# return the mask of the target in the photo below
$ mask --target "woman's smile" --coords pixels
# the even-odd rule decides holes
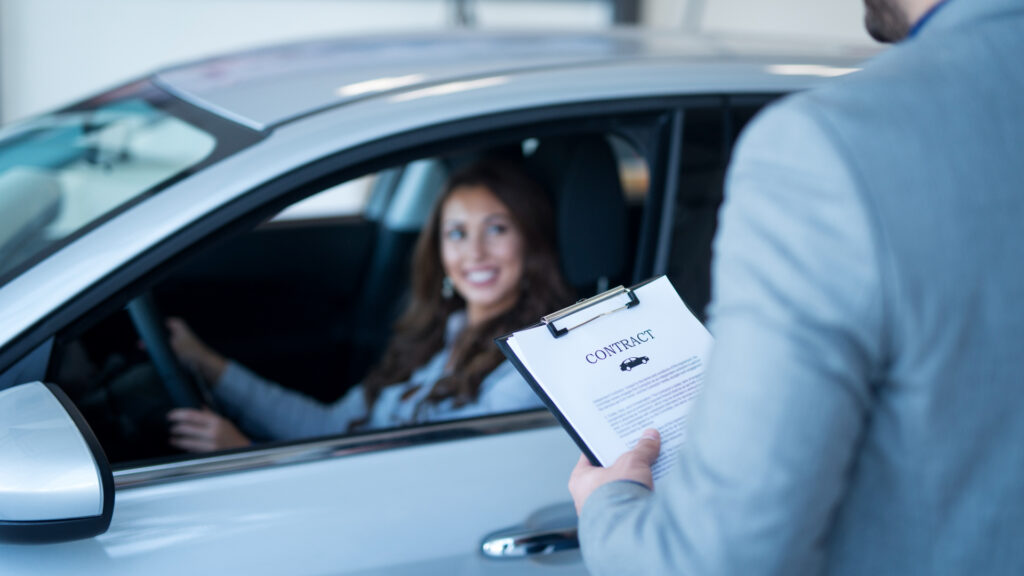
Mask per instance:
[[[493,284],[497,279],[499,273],[499,269],[495,267],[488,267],[486,268],[480,268],[472,270],[464,271],[464,276],[469,283],[478,286],[484,286]]]
[[[510,309],[517,301],[523,270],[524,239],[508,208],[486,186],[464,186],[454,190],[443,205],[441,216],[442,231],[441,240],[441,253],[443,267],[454,288],[466,302],[468,320],[472,324],[492,318]]]

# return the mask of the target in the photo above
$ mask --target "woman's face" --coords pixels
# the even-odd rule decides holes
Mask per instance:
[[[515,304],[523,271],[524,238],[506,206],[486,186],[462,186],[453,190],[443,204],[441,212],[441,259],[445,273],[451,280],[455,289],[466,302],[469,324],[475,324],[503,313]]]

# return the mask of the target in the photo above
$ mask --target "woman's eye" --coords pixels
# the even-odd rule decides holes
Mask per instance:
[[[457,228],[453,228],[446,231],[444,236],[449,240],[462,240],[465,236],[465,231]]]
[[[501,235],[507,232],[508,228],[507,224],[492,224],[487,227],[486,232],[490,235]]]

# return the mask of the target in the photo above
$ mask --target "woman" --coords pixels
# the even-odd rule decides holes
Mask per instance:
[[[214,393],[228,414],[241,428],[261,437],[283,440],[536,408],[543,405],[494,345],[492,339],[534,322],[571,301],[571,295],[560,274],[553,242],[553,220],[549,203],[538,186],[512,165],[498,161],[481,161],[453,175],[435,205],[416,246],[413,263],[411,303],[399,320],[382,360],[366,379],[333,404],[324,404],[264,380],[204,345],[180,319],[170,319],[171,344],[179,358],[214,384]],[[177,409],[170,412],[172,445],[188,451],[209,451],[246,446],[251,442],[231,421],[207,409]]]

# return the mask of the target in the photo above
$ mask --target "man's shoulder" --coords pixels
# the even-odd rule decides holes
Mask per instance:
[[[814,94],[809,92],[791,95],[768,106],[757,115],[744,130],[737,144],[733,166],[762,156],[775,157],[781,156],[793,158],[802,156],[801,150],[814,150],[828,145],[833,136],[830,132],[826,118],[828,114]]]
[[[847,76],[833,79],[816,88],[787,96],[763,110],[743,135],[745,143],[756,148],[763,146],[793,148],[797,149],[831,143],[841,147],[856,148],[874,141],[906,138],[906,123],[930,116],[929,96],[943,84],[955,84],[948,69],[944,70],[942,62],[929,59],[923,48],[916,46],[898,46],[880,54],[866,64],[863,69]]]
[[[966,103],[1002,98],[996,86],[1020,86],[1024,80],[1024,74],[1016,66],[1006,66],[1007,60],[1016,61],[1020,50],[1024,50],[1024,37],[1007,36],[998,39],[980,38],[989,28],[952,29],[921,38],[913,38],[886,50],[865,63],[860,71],[833,80],[786,100],[783,105],[806,111],[813,110],[838,126],[853,125],[870,128],[869,134],[885,133],[886,127],[903,129],[907,126],[901,121],[927,121],[936,114],[947,114],[965,110]],[[992,30],[1004,31],[1005,26],[993,25]]]
[[[792,95],[779,103],[778,107],[791,112],[826,118],[836,122],[848,116],[859,121],[885,113],[902,102],[916,98],[928,91],[928,81],[923,77],[925,69],[929,64],[926,60],[921,60],[917,50],[905,50],[900,46],[880,54],[865,64],[862,69],[849,75],[833,79],[819,87]]]

